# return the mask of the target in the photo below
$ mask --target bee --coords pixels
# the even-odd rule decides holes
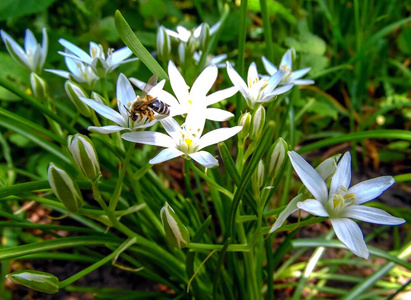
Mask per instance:
[[[155,73],[149,80],[143,89],[142,93],[138,96],[132,104],[130,110],[126,108],[130,115],[130,120],[136,121],[139,116],[139,121],[145,116],[151,121],[155,119],[154,116],[154,112],[163,115],[167,116],[171,113],[168,105],[155,97],[149,95],[149,91],[157,84],[157,76]]]

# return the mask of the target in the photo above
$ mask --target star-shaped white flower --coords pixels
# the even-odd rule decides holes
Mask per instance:
[[[1,30],[1,36],[3,40],[6,45],[7,49],[10,54],[15,60],[35,73],[40,74],[41,72],[47,56],[48,46],[48,39],[46,30],[43,27],[42,32],[42,44],[40,45],[37,41],[32,32],[28,28],[26,31],[24,41],[24,49],[13,40],[5,31]]]
[[[360,228],[351,218],[376,224],[391,225],[398,225],[404,223],[404,219],[394,217],[382,210],[374,207],[363,206],[363,204],[376,198],[395,183],[394,179],[390,176],[384,176],[365,181],[350,187],[351,179],[351,157],[349,152],[345,153],[338,164],[336,171],[331,180],[330,189],[328,190],[326,183],[319,173],[298,154],[293,151],[288,153],[292,164],[299,177],[314,198],[303,201],[303,197],[299,195],[293,199],[291,205],[295,205],[300,209],[304,210],[314,215],[322,217],[329,217],[335,232],[340,241],[353,253],[363,258],[368,259],[369,253]],[[278,228],[279,223],[272,226]],[[272,228],[270,232],[274,231]]]
[[[126,63],[137,60],[138,58],[126,59],[132,55],[132,51],[127,47],[122,48],[115,51],[112,49],[107,49],[107,57],[104,53],[103,47],[93,42],[90,42],[90,55],[88,54],[80,48],[68,41],[64,39],[59,39],[60,44],[65,47],[65,52],[59,51],[59,54],[80,61],[84,62],[86,64],[91,66],[96,74],[101,78],[104,78],[107,74],[111,72],[120,65]]]
[[[207,94],[217,79],[218,71],[217,67],[213,65],[206,67],[198,77],[191,88],[186,83],[183,77],[173,62],[169,61],[168,70],[171,86],[177,99],[169,93],[163,90],[160,91],[156,96],[161,100],[170,105],[171,116],[184,115],[188,113],[192,110],[202,109],[200,106],[204,107],[205,118],[213,121],[225,121],[234,116],[233,114],[223,109],[209,108],[208,106],[212,105],[232,96],[238,91],[236,87],[229,88],[218,91],[207,96]],[[144,89],[144,83],[134,78],[129,80],[140,89]]]
[[[117,83],[116,91],[118,112],[110,107],[91,99],[80,97],[82,101],[102,116],[116,123],[118,125],[111,125],[100,127],[92,126],[88,127],[88,130],[107,134],[124,130],[133,131],[149,127],[155,124],[157,119],[148,122],[148,117],[144,115],[142,119],[138,118],[135,122],[130,119],[130,109],[132,104],[137,98],[135,91],[127,78],[124,74],[120,74]],[[149,92],[150,95],[155,94],[157,89],[162,89],[165,83],[165,79],[153,87]]]
[[[205,122],[204,115],[204,111],[200,110],[196,112],[191,112],[187,116],[185,124],[181,126],[178,122],[171,117],[165,118],[161,122],[168,135],[162,133],[146,131],[126,133],[122,134],[122,138],[131,142],[166,147],[158,155],[149,161],[152,164],[156,164],[178,157],[182,156],[187,159],[191,158],[205,167],[210,168],[218,165],[218,160],[213,157],[208,151],[200,151],[206,147],[220,142],[232,137],[242,129],[242,126],[237,126],[230,128],[220,128],[207,133],[202,136]]]
[[[65,57],[66,65],[69,71],[48,69],[44,70],[81,84],[85,84],[89,89],[92,89],[99,78],[95,73],[91,66],[86,64],[81,61],[73,59],[69,57]]]
[[[285,73],[281,70],[277,71],[269,78],[264,77],[260,79],[258,73],[256,65],[254,62],[250,65],[248,72],[247,81],[247,85],[245,82],[228,61],[227,63],[227,71],[230,78],[232,82],[239,90],[245,99],[249,107],[253,109],[260,105],[269,101],[275,97],[286,92],[292,88],[294,84],[288,84],[281,87],[277,88],[277,86],[283,78]]]
[[[171,30],[166,28],[165,30],[168,35],[174,38],[183,43],[193,51],[199,48],[203,48],[206,44],[207,40],[217,31],[221,24],[219,21],[210,28],[207,23],[203,23],[198,26],[193,30],[189,30],[182,26],[181,25],[177,26],[176,31]]]
[[[312,80],[304,79],[299,79],[309,72],[312,68],[305,68],[300,70],[292,71],[292,52],[289,48],[283,56],[280,65],[279,69],[284,71],[284,78],[280,81],[280,85],[292,84],[297,85],[310,85],[316,83]],[[265,68],[270,77],[278,71],[277,67],[273,64],[266,58],[263,55],[262,60]]]

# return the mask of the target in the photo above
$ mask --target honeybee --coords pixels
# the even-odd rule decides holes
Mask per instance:
[[[149,96],[149,92],[157,83],[157,76],[155,73],[148,81],[143,89],[142,93],[138,96],[132,104],[130,110],[126,108],[130,115],[131,120],[135,121],[139,118],[140,121],[145,115],[151,121],[155,119],[154,116],[154,112],[163,115],[167,116],[171,113],[168,105],[155,97]]]

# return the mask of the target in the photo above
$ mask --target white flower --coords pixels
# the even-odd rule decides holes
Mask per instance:
[[[237,92],[237,88],[233,87],[221,90],[210,95],[206,95],[209,91],[217,78],[218,70],[216,66],[209,66],[203,70],[203,71],[195,81],[191,88],[187,85],[183,77],[173,62],[169,61],[168,70],[171,86],[177,99],[169,93],[165,91],[159,91],[159,93],[155,95],[159,99],[170,105],[171,116],[186,114],[193,110],[204,109],[205,117],[207,119],[215,121],[224,121],[234,116],[233,114],[225,110],[214,108],[208,108],[208,106],[214,104],[232,96]],[[139,88],[143,90],[144,83],[136,79],[132,78],[129,80]]]
[[[286,92],[292,88],[294,84],[288,84],[284,86],[277,88],[277,86],[283,78],[285,73],[281,70],[277,71],[269,78],[264,78],[264,77],[260,79],[257,71],[256,64],[253,62],[250,66],[248,72],[247,81],[247,85],[244,81],[231,65],[228,61],[227,63],[227,71],[230,78],[232,82],[239,90],[245,99],[249,107],[253,109],[262,104],[269,101],[275,97]]]
[[[3,40],[6,45],[7,49],[10,54],[16,61],[30,69],[33,72],[40,74],[46,59],[48,48],[48,39],[46,30],[43,27],[42,32],[42,44],[37,43],[37,41],[32,32],[27,28],[24,41],[24,49],[19,45],[5,32],[1,29],[1,35]]]
[[[361,205],[380,196],[383,192],[395,183],[394,179],[390,176],[384,176],[365,181],[350,187],[351,179],[351,157],[349,152],[345,153],[339,163],[331,181],[330,189],[328,190],[326,183],[319,173],[313,168],[299,155],[295,151],[288,152],[292,164],[299,177],[314,198],[303,201],[302,193],[292,200],[291,206],[295,206],[317,216],[324,217],[329,217],[335,232],[340,241],[352,252],[358,256],[366,259],[370,256],[360,228],[351,218],[376,224],[393,225],[398,225],[404,223],[404,219],[394,217],[380,209]],[[274,227],[278,228],[275,223],[270,232],[272,232]]]
[[[111,125],[100,127],[92,126],[88,127],[89,130],[106,134],[126,130],[132,131],[152,126],[157,120],[157,119],[147,122],[148,119],[146,115],[141,119],[136,120],[135,122],[130,119],[130,109],[132,104],[137,98],[132,86],[124,74],[120,74],[117,83],[116,91],[118,112],[108,106],[96,101],[97,100],[80,97],[82,101],[102,116],[116,123],[118,125]],[[160,82],[150,90],[150,96],[152,91],[163,88],[165,80]]]
[[[170,117],[160,120],[168,135],[162,133],[145,131],[143,132],[132,132],[122,134],[122,138],[132,142],[158,146],[165,147],[158,155],[149,161],[152,164],[160,163],[174,158],[182,156],[187,159],[191,158],[205,167],[210,168],[218,165],[218,161],[208,152],[200,150],[206,147],[221,142],[237,134],[242,129],[241,125],[230,128],[220,128],[207,133],[202,136],[205,122],[204,115],[204,111],[199,111],[188,114],[184,125],[180,126],[177,121]]]
[[[283,56],[280,65],[279,69],[284,71],[284,76],[280,83],[280,85],[292,84],[297,85],[309,85],[314,84],[314,80],[303,79],[299,79],[309,72],[312,68],[305,68],[300,70],[292,71],[292,52],[290,48]],[[272,63],[263,56],[262,59],[265,68],[268,74],[271,76],[277,72],[278,70]]]
[[[69,57],[65,57],[65,62],[69,72],[62,70],[56,70],[48,69],[44,70],[62,77],[73,81],[82,84],[86,84],[89,89],[92,89],[99,78],[94,71],[91,66],[88,65],[79,60],[73,59]]]
[[[120,65],[126,63],[137,60],[137,58],[126,59],[132,55],[132,51],[127,47],[122,48],[115,51],[111,48],[107,50],[107,57],[104,53],[103,47],[93,42],[90,42],[90,55],[75,45],[64,39],[59,39],[60,44],[65,47],[65,52],[59,51],[59,54],[82,62],[92,67],[94,71],[100,78],[104,78],[107,74],[111,72]]]
[[[225,64],[221,62],[223,61],[227,58],[227,54],[222,54],[215,56],[209,55],[207,56],[205,64],[206,66],[211,65],[216,65],[218,69],[219,68],[224,68],[225,66]],[[202,51],[197,51],[199,52],[194,52],[193,57],[197,65],[199,64],[201,59],[202,53]]]

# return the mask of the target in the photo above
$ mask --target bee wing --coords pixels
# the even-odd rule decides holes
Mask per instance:
[[[155,74],[151,76],[147,83],[144,87],[142,92],[139,97],[143,99],[149,92],[157,83],[158,76],[156,75],[158,74]]]

